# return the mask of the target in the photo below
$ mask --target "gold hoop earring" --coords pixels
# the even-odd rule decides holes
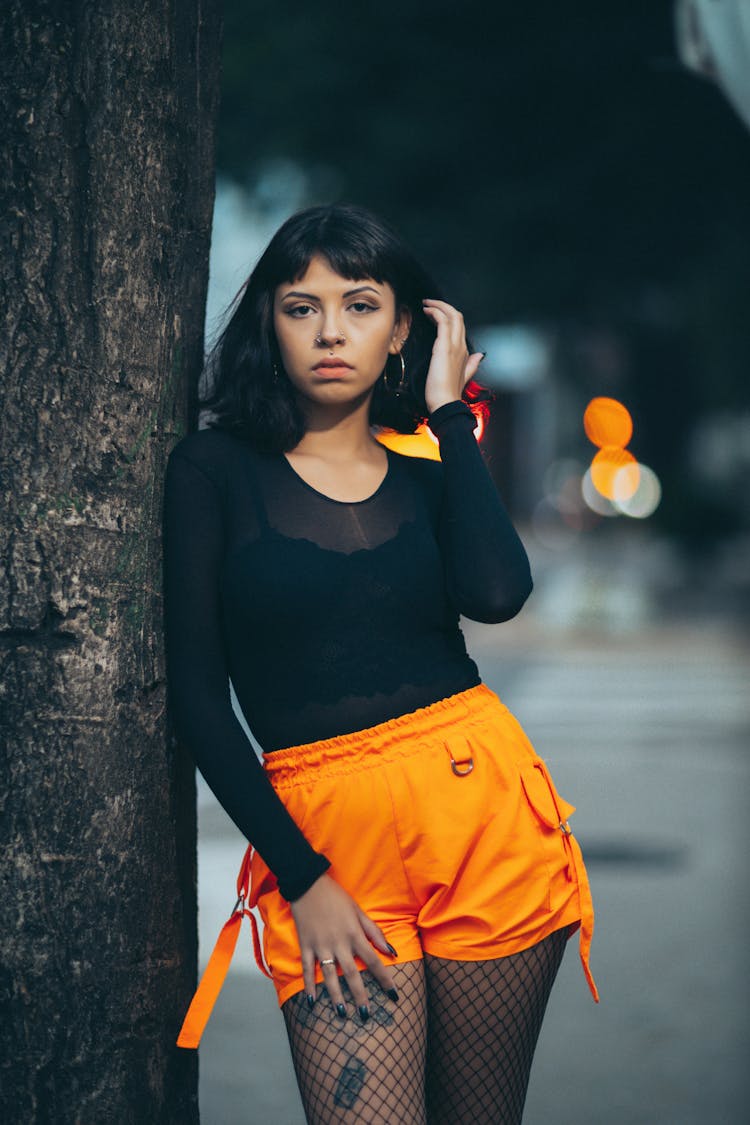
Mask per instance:
[[[388,379],[388,361],[386,361],[386,366],[383,373],[384,382],[387,389],[397,397],[403,396],[408,390],[408,384],[405,361],[401,351],[397,353],[400,361],[401,369],[399,380],[395,385]]]

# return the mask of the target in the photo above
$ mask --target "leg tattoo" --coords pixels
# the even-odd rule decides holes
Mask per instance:
[[[334,1095],[334,1104],[348,1109],[353,1107],[365,1083],[367,1071],[364,1062],[354,1056],[349,1056],[341,1071]]]
[[[326,987],[319,984],[315,1006],[309,1009],[304,991],[291,997],[282,1008],[305,1113],[309,1125],[330,1125],[335,1122],[366,1122],[370,1125],[426,1125],[424,1098],[424,1070],[426,1043],[426,1001],[423,964],[419,961],[393,966],[399,998],[398,1004],[388,998],[368,971],[361,974],[369,999],[370,1019],[363,1023],[352,1001],[346,981],[340,980],[348,1012],[344,1020],[334,1012]]]

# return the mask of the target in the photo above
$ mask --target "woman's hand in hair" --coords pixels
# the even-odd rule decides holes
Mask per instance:
[[[425,299],[423,303],[423,311],[438,329],[425,386],[425,401],[430,414],[446,403],[461,399],[465,386],[475,377],[483,356],[481,352],[469,354],[467,347],[464,320],[461,313],[445,301]]]
[[[348,984],[352,998],[363,1019],[368,1018],[369,997],[355,962],[355,955],[365,964],[377,982],[395,999],[392,970],[379,959],[374,946],[388,956],[394,953],[379,927],[362,911],[348,893],[330,875],[324,874],[299,898],[290,904],[300,946],[305,990],[308,998],[316,996],[315,971],[316,962],[335,960],[333,964],[322,964],[323,977],[334,1009],[340,1016],[345,1005],[338,974],[342,973]]]

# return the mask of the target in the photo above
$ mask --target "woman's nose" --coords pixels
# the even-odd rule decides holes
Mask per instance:
[[[324,318],[323,323],[316,337],[316,343],[330,346],[336,343],[341,343],[345,342],[345,337],[339,328],[335,317],[331,314],[324,314]]]

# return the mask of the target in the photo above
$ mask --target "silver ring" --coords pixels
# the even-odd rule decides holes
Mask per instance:
[[[334,958],[330,958],[328,959],[324,959],[320,961],[321,966],[326,965],[333,965],[336,963]]]

